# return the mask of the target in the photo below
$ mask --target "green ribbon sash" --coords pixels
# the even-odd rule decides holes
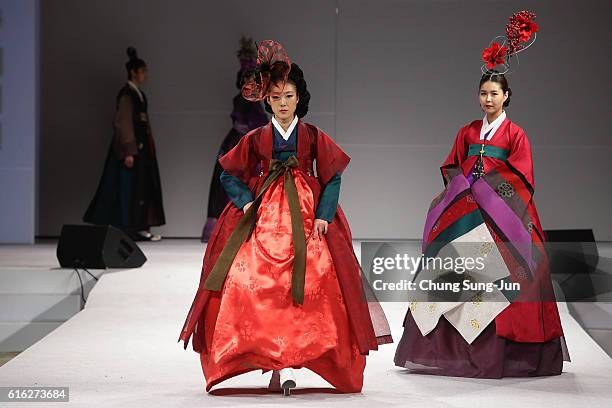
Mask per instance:
[[[483,151],[482,155],[498,159],[504,161],[506,161],[508,154],[508,150],[500,148],[495,146],[490,145],[474,144],[469,145],[468,156],[480,156],[481,150]]]
[[[249,239],[256,225],[257,212],[264,194],[273,182],[282,175],[284,179],[284,188],[289,207],[291,220],[294,255],[292,275],[292,284],[291,291],[293,299],[296,304],[303,304],[304,296],[306,257],[306,240],[302,215],[299,203],[299,199],[295,182],[291,169],[298,167],[299,162],[295,156],[290,156],[286,161],[282,161],[274,159],[270,160],[269,173],[252,204],[242,216],[233,232],[228,239],[205,283],[204,288],[213,291],[221,291],[230,268],[242,244]]]

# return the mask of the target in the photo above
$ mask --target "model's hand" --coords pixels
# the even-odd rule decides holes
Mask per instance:
[[[327,234],[328,226],[328,222],[324,220],[320,219],[315,219],[314,222],[313,231],[313,235],[319,236],[318,237],[320,241],[324,235]]]
[[[132,168],[134,164],[134,157],[132,156],[126,156],[124,160],[124,165],[128,168]]]
[[[243,212],[246,213],[246,212],[253,203],[252,201],[250,202],[249,202],[243,206]]]

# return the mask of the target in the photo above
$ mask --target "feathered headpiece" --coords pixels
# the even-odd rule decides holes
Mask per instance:
[[[291,62],[285,50],[282,45],[272,40],[266,40],[259,43],[257,62],[253,71],[245,75],[245,80],[242,89],[242,96],[249,101],[262,101],[268,94],[272,79],[286,82],[291,68]]]
[[[481,67],[482,74],[504,74],[509,71],[511,58],[515,56],[518,62],[518,53],[523,51],[530,47],[536,40],[536,33],[539,29],[538,25],[535,21],[536,15],[530,11],[524,10],[511,16],[506,26],[506,34],[495,37],[487,48],[482,52],[482,59],[484,63]],[[495,70],[498,65],[503,66],[503,69]]]
[[[243,36],[240,39],[240,47],[236,54],[240,62],[241,68],[243,70],[250,70],[254,69],[256,65],[257,55],[257,47],[255,43],[251,37]]]

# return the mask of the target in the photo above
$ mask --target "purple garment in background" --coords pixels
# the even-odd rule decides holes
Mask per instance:
[[[234,129],[243,135],[254,129],[263,126],[268,123],[269,119],[263,107],[261,102],[251,102],[246,100],[239,94],[234,97],[233,104],[233,109],[231,115]]]

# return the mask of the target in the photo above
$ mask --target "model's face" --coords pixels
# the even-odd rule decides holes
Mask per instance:
[[[131,81],[135,83],[137,85],[142,85],[147,81],[148,77],[148,70],[146,66],[140,68],[136,70],[132,70],[131,73]]]
[[[503,92],[500,83],[488,81],[483,83],[480,88],[479,95],[480,106],[485,113],[490,116],[495,116],[501,113],[504,102],[508,99],[508,94]]]
[[[293,120],[299,99],[295,85],[288,81],[285,84],[281,83],[272,84],[269,95],[267,97],[267,101],[270,105],[277,120],[282,121]]]

